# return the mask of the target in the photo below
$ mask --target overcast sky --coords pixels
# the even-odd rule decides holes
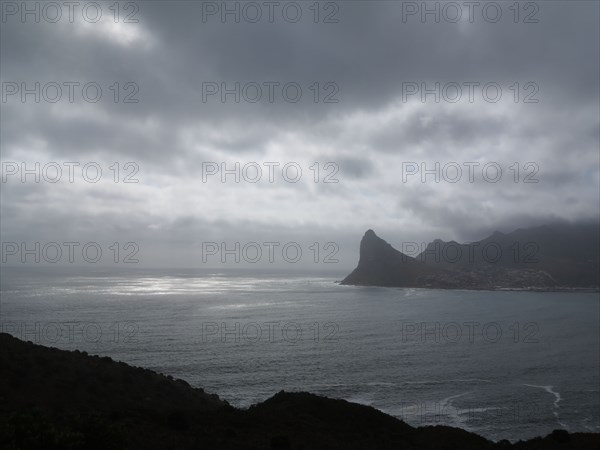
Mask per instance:
[[[75,6],[30,2],[26,8],[40,11],[23,15],[21,2],[2,2],[0,78],[2,82],[1,125],[2,194],[1,215],[2,241],[28,245],[64,242],[99,243],[105,255],[101,263],[112,263],[111,243],[120,243],[119,264],[135,247],[139,266],[220,267],[220,254],[210,244],[260,243],[263,253],[258,264],[288,268],[351,269],[357,264],[359,239],[369,227],[400,249],[403,242],[427,242],[436,238],[473,241],[499,230],[504,232],[558,220],[599,220],[599,78],[599,3],[594,1],[557,1],[523,2],[517,10],[513,2],[481,3],[470,13],[463,1],[439,6],[439,24],[434,14],[420,15],[437,7],[434,2],[322,2],[317,9],[313,2],[245,3],[140,1],[120,4],[118,18],[112,2],[98,2],[102,14],[87,1]],[[298,242],[304,256],[296,265],[281,258],[284,244]],[[232,172],[221,182],[222,163],[233,170],[240,163],[240,183]],[[40,163],[40,182],[31,172],[22,183],[23,162],[33,172]],[[3,253],[9,263],[20,261],[6,245]],[[254,259],[255,249],[250,244],[241,259]],[[274,242],[273,265],[264,242]],[[75,250],[76,263],[82,263],[81,250]],[[422,168],[433,171],[422,181]],[[323,264],[328,255],[339,263]],[[240,11],[223,16],[223,8]],[[97,166],[103,173],[95,184]],[[73,183],[66,163],[72,163]]]

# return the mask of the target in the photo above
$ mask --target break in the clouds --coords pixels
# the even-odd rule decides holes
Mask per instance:
[[[111,244],[135,243],[140,266],[220,267],[220,259],[207,243],[260,244],[265,255],[257,264],[284,267],[350,268],[357,262],[359,237],[370,227],[399,248],[402,242],[424,242],[437,238],[471,241],[490,233],[559,220],[599,220],[599,4],[595,2],[481,2],[474,6],[464,2],[176,2],[142,1],[138,2],[82,2],[79,6],[42,2],[2,2],[0,78],[1,82],[2,242],[30,243],[99,242],[112,263]],[[293,263],[295,247],[282,259],[281,248],[294,241],[304,253],[299,263]],[[245,259],[253,259],[256,249],[250,246]],[[118,260],[132,250],[122,248]]]

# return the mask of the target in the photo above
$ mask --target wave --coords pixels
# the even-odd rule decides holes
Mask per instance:
[[[561,402],[562,398],[559,392],[554,391],[552,385],[538,385],[524,384],[524,386],[542,389],[550,394],[554,396],[555,399],[553,403],[553,410],[554,408],[553,414],[556,419],[557,423],[564,428],[569,429],[569,426],[560,421],[559,416],[557,409],[560,407],[559,404]]]
[[[538,385],[524,384],[524,386],[525,386],[542,389],[551,394],[555,396],[554,404],[554,408],[559,408],[559,404],[562,399],[560,393],[553,390],[554,386],[550,385]]]

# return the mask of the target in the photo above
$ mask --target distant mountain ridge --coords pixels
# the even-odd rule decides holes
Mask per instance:
[[[445,242],[437,239],[426,246],[425,250],[414,258],[397,250],[369,229],[360,242],[360,256],[357,268],[343,280],[340,284],[398,287],[417,287],[451,289],[540,289],[545,290],[583,288],[597,289],[600,285],[600,230],[597,224],[556,224],[516,230],[507,234],[496,232],[483,240],[459,245],[456,241]]]

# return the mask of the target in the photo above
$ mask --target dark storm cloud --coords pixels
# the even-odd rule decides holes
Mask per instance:
[[[1,24],[1,82],[94,82],[102,86],[103,96],[97,103],[84,102],[78,90],[75,102],[21,102],[17,94],[1,104],[2,162],[95,161],[105,169],[101,182],[56,183],[21,183],[16,175],[2,185],[2,240],[52,239],[53,234],[143,240],[151,264],[192,264],[203,239],[250,241],[259,239],[339,241],[342,264],[354,265],[358,240],[366,228],[415,240],[443,239],[474,240],[498,228],[504,231],[557,219],[598,219],[599,151],[599,5],[595,2],[536,2],[538,23],[516,23],[506,3],[499,23],[486,22],[478,9],[472,24],[466,16],[460,23],[422,23],[416,15],[402,21],[403,2],[339,2],[338,23],[314,23],[306,3],[299,23],[288,23],[277,14],[274,23],[221,22],[216,15],[203,20],[201,2],[139,2],[138,24],[112,23],[110,15],[94,25],[77,18],[73,23],[22,22],[11,17]],[[404,182],[402,165],[409,162],[428,165],[471,162],[501,164],[504,177],[497,183],[486,182],[478,172],[475,182],[418,182],[419,174]],[[203,180],[204,162],[263,166],[263,176],[257,183],[220,181],[220,173]],[[436,82],[463,85],[462,101],[421,102],[419,93],[402,99],[406,83],[432,88]],[[262,98],[256,103],[206,94],[207,85],[232,88],[238,82],[252,94],[252,84],[262,86]],[[111,182],[110,164],[129,161],[139,164],[139,184],[127,185]],[[484,100],[479,87],[471,104],[463,83],[498,83],[504,95],[496,104]],[[282,179],[281,166],[293,161],[302,168],[302,179],[293,183]],[[294,82],[303,89],[297,103],[284,100],[280,86]],[[521,183],[526,163],[537,163],[539,183]],[[137,103],[122,103],[127,81],[138,87]],[[326,162],[337,163],[336,183],[323,183]],[[273,183],[268,180],[264,162],[278,162]],[[279,83],[271,103],[264,83]],[[119,82],[120,102],[113,102],[113,83]],[[514,182],[510,166],[519,163],[519,182]],[[318,83],[319,101],[314,102],[314,83]],[[522,102],[531,93],[538,103]],[[519,101],[514,103],[515,81],[518,85]]]

